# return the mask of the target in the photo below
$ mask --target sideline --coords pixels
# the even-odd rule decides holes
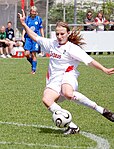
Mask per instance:
[[[80,131],[81,134],[86,137],[89,138],[97,143],[97,146],[94,148],[91,147],[87,149],[109,149],[110,147],[108,140],[107,140],[103,138],[98,136],[91,133],[86,132],[82,131]],[[43,144],[44,145],[40,144],[27,143],[23,142],[14,142],[0,141],[0,144],[5,144],[3,145],[8,144],[22,145],[33,146],[40,146],[44,147],[43,146],[47,147],[60,148],[60,147],[63,148],[61,147],[66,148],[71,148],[70,146],[63,146],[53,145],[49,144],[51,145]],[[29,127],[44,128],[48,128],[56,130],[59,130],[59,128],[50,126],[39,125],[29,124],[24,124],[12,122],[4,122],[0,121],[0,124],[10,125],[14,125],[20,127]],[[73,148],[82,148],[83,147],[78,147],[74,146]]]

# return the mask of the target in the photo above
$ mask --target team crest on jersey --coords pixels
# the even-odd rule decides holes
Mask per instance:
[[[67,53],[66,52],[66,50],[64,50],[63,54]]]
[[[38,25],[38,22],[36,20],[35,25]]]

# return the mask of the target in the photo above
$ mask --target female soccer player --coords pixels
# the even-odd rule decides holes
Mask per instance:
[[[23,30],[22,39],[24,42],[25,40],[24,50],[25,48],[25,55],[27,59],[30,63],[32,67],[32,69],[31,73],[34,74],[35,74],[37,65],[37,60],[36,55],[37,51],[39,54],[40,48],[39,44],[32,40],[28,35],[25,30]],[[25,21],[26,25],[30,28],[37,34],[40,36],[44,37],[44,32],[42,24],[42,18],[37,15],[37,8],[34,6],[33,5],[30,9],[30,15],[27,17],[26,17]]]
[[[57,100],[58,102],[60,98],[64,96],[64,97],[77,103],[79,103],[91,108],[95,110],[108,119],[113,122],[114,122],[114,114],[108,110],[98,105],[94,102],[89,99],[85,96],[77,91],[78,86],[78,82],[77,79],[79,74],[77,70],[78,64],[83,61],[86,65],[91,66],[95,68],[100,70],[108,75],[114,74],[114,68],[110,68],[110,69],[106,68],[99,63],[87,54],[80,46],[82,44],[80,35],[74,31],[70,32],[70,30],[68,24],[64,22],[58,22],[56,25],[56,34],[57,40],[49,39],[41,37],[36,34],[26,25],[24,21],[25,19],[25,14],[23,10],[22,13],[23,14],[19,14],[21,23],[25,29],[27,33],[32,39],[40,44],[46,52],[50,52],[50,58],[48,72],[46,89],[45,87],[43,98],[43,102],[46,106],[52,113],[56,110],[60,110],[62,109],[56,102]],[[65,135],[78,133],[79,131],[79,127],[71,121],[68,128],[67,128],[64,133]]]

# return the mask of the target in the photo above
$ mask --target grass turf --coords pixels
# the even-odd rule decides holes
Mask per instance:
[[[45,79],[48,63],[48,58],[38,58],[38,66],[36,75],[30,75],[30,66],[25,59],[0,59],[0,149],[26,149],[30,148],[39,149],[45,149],[58,148],[62,149],[67,148],[72,149],[73,147],[78,148],[86,149],[87,148],[95,148],[97,143],[91,139],[86,137],[81,134],[64,137],[61,130],[51,129],[51,126],[55,127],[52,121],[51,114],[45,107],[41,101],[44,88],[45,88]],[[79,91],[96,102],[100,105],[114,111],[114,75],[108,76],[100,71],[88,67],[81,63],[78,68],[81,75],[79,77]],[[61,106],[71,112],[73,116],[73,121],[80,127],[81,131],[89,132],[96,135],[108,140],[110,145],[110,149],[114,149],[114,124],[103,117],[99,113],[81,105],[78,105],[68,101],[64,101],[66,102],[60,103]],[[113,54],[108,56],[95,56],[93,57],[107,67],[114,67],[114,58]],[[17,125],[19,124],[27,124],[25,125]],[[14,122],[11,125],[10,122]]]

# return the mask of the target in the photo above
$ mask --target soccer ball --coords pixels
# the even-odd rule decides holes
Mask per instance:
[[[72,119],[72,116],[70,112],[66,110],[62,109],[63,110],[58,110],[54,112],[52,117],[54,124],[58,127],[63,128],[68,126]]]

